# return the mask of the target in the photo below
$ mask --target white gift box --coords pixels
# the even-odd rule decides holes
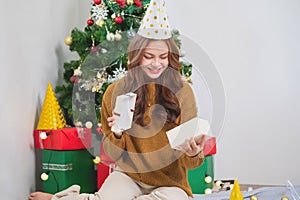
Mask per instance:
[[[206,120],[196,117],[166,132],[171,148],[180,150],[179,146],[183,144],[184,143],[186,139],[190,139],[193,137],[195,138],[196,142],[204,135],[208,135],[205,137],[205,141],[211,137],[212,136],[208,136],[210,128],[209,122]]]
[[[114,110],[113,111],[113,115],[115,119],[115,122],[111,129],[114,132],[120,132],[131,128],[132,124],[133,117],[135,106],[136,98],[136,94],[131,92],[123,95],[117,96]]]

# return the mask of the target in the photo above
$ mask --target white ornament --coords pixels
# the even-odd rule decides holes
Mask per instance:
[[[126,75],[127,71],[124,67],[123,69],[121,64],[119,67],[119,68],[113,71],[114,75],[113,73],[113,78],[116,80],[120,79]]]
[[[111,16],[112,19],[116,18],[116,14],[114,12]]]
[[[82,70],[81,72],[80,68],[76,69],[74,71],[74,76],[81,76],[82,74]]]
[[[116,34],[114,36],[116,41],[120,41],[122,39],[122,35],[118,32],[116,32]]]
[[[99,5],[93,5],[91,9],[91,16],[93,20],[97,22],[97,21],[106,20],[108,15],[108,11],[109,12],[106,5],[105,4],[101,4]]]
[[[107,38],[108,41],[114,41],[115,37],[116,36],[112,33],[108,33],[106,38]]]
[[[91,121],[87,121],[85,124],[86,128],[90,128],[89,129],[93,127],[93,123]]]

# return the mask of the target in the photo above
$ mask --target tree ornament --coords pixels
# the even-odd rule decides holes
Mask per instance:
[[[79,68],[74,70],[74,74],[72,75],[77,76],[81,76],[82,74],[82,70],[81,72],[80,66]]]
[[[99,5],[93,5],[91,9],[91,18],[95,21],[93,22],[99,23],[103,20],[107,20],[108,13],[109,11],[106,5],[105,4],[101,4]]]
[[[72,76],[70,79],[71,82],[73,83],[77,83],[78,82],[78,78],[76,76]]]
[[[116,0],[116,3],[122,8],[124,8],[126,6],[125,1],[126,0]]]
[[[101,4],[101,0],[94,0],[94,4],[98,5]]]
[[[139,0],[135,0],[134,5],[135,3],[135,6],[142,8],[143,6],[141,1]]]
[[[88,25],[90,26],[94,24],[94,21],[92,19],[88,19],[87,22]]]
[[[102,20],[98,20],[96,23],[96,25],[100,26],[101,28],[105,22],[102,18]]]
[[[134,2],[134,0],[128,0],[126,1],[127,5],[132,5]]]
[[[130,40],[134,38],[136,34],[136,32],[132,27],[132,25],[130,28],[126,33],[128,39],[130,39]]]
[[[115,35],[114,36],[116,41],[120,41],[122,39],[122,35],[117,31]]]
[[[64,41],[66,45],[71,46],[73,44],[72,37],[71,36],[67,36],[64,40]]]
[[[256,195],[252,195],[250,198],[250,200],[258,200],[258,197]]]
[[[98,48],[96,46],[92,46],[91,49],[92,54],[93,53],[97,53],[98,52]]]
[[[112,33],[108,33],[106,37],[108,41],[114,41],[115,37],[116,36]]]
[[[114,21],[118,24],[121,24],[123,22],[123,18],[120,16],[116,16],[118,17],[115,17]]]
[[[284,196],[280,199],[283,200],[288,200],[290,199],[286,196]]]

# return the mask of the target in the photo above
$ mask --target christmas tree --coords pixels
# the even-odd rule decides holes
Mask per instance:
[[[101,104],[103,94],[108,86],[115,81],[121,78],[126,74],[127,56],[127,48],[130,41],[135,35],[142,19],[148,7],[150,0],[93,0],[91,3],[90,17],[87,21],[87,24],[83,31],[75,28],[71,31],[71,35],[65,38],[65,44],[69,46],[70,51],[77,52],[79,56],[79,60],[73,60],[64,64],[64,84],[56,86],[56,92],[66,120],[68,125],[73,126],[79,126],[91,128],[97,128],[100,118]],[[184,78],[190,79],[191,71],[191,65],[187,63],[183,63],[182,73]],[[172,34],[180,49],[179,31],[173,29]]]

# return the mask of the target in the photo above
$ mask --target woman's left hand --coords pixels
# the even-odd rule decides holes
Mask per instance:
[[[178,149],[183,152],[188,156],[192,157],[197,155],[198,154],[202,151],[205,139],[205,136],[199,139],[201,140],[198,141],[195,140],[195,138],[188,139],[181,145],[180,145]]]

